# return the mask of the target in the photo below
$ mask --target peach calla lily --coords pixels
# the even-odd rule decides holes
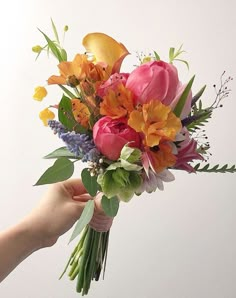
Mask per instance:
[[[120,71],[120,68],[123,60],[129,53],[125,46],[121,43],[118,42],[111,37],[103,33],[88,33],[83,39],[83,45],[85,48],[87,52],[92,53],[95,57],[97,63],[101,62],[107,64],[109,74],[115,73]]]

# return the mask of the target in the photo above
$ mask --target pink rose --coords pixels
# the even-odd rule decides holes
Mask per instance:
[[[93,136],[94,142],[99,151],[105,156],[111,160],[116,160],[120,157],[120,153],[125,144],[131,142],[128,146],[139,148],[141,144],[140,136],[135,130],[128,126],[125,118],[115,119],[106,116],[102,118],[96,122],[93,128]]]
[[[134,70],[129,76],[126,83],[126,87],[133,92],[136,104],[140,103],[141,104],[147,103],[153,99],[160,100],[163,104],[168,105],[172,102],[176,95],[177,89],[179,82],[177,69],[174,65],[167,63],[163,61],[154,61],[143,64]]]
[[[129,75],[128,73],[116,73],[112,75],[111,75],[107,81],[106,81],[100,85],[97,91],[97,95],[101,97],[102,98],[105,94],[106,96],[107,90],[111,89],[113,90],[121,83],[125,86],[127,79]]]

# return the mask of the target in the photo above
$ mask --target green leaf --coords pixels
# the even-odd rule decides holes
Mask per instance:
[[[75,239],[81,232],[85,227],[91,220],[94,212],[94,200],[89,200],[86,204],[84,209],[76,225],[69,241],[69,243]]]
[[[174,59],[174,56],[175,48],[171,47],[169,50],[169,62],[172,63]]]
[[[85,187],[89,194],[93,197],[96,195],[98,190],[99,190],[99,186],[97,182],[97,178],[96,176],[92,176],[87,168],[84,168],[81,174],[82,181]]]
[[[58,60],[60,62],[64,61],[63,60],[62,55],[61,57],[61,53],[60,51],[53,41],[44,33],[39,29],[38,29],[43,35],[45,38],[48,44],[48,46],[53,54]]]
[[[51,17],[51,22],[55,37],[58,44],[60,44],[59,38],[56,27]]]
[[[64,95],[63,96],[59,104],[58,115],[59,120],[67,129],[71,131],[73,130],[80,133],[86,133],[87,131],[84,127],[79,124],[75,119],[72,110],[72,104],[70,99]]]
[[[62,85],[58,85],[68,96],[72,99],[76,98],[76,95],[75,95],[65,87]]]
[[[198,93],[193,96],[191,105],[193,105],[191,106],[195,105],[198,100],[202,95],[204,92],[206,88],[206,85],[204,85],[198,92]]]
[[[161,60],[160,57],[156,51],[154,51],[155,60],[157,61]]]
[[[114,217],[117,215],[119,207],[119,201],[117,197],[116,196],[109,199],[104,195],[103,196],[101,202],[102,207],[107,216]]]
[[[63,157],[66,157],[70,159],[77,159],[79,158],[74,156],[76,155],[72,153],[66,148],[68,147],[61,147],[57,149],[47,155],[42,158],[47,159],[51,159]]]
[[[216,173],[236,173],[236,165],[230,166],[228,164],[224,164],[226,165],[220,167],[219,164],[216,165],[210,168],[210,164],[206,164],[204,167],[200,168],[201,164],[199,163],[196,165],[195,165],[194,169],[198,172]]]
[[[67,61],[67,54],[66,50],[62,48],[61,51],[61,56],[63,60],[63,61]]]
[[[173,59],[176,61],[177,61],[184,63],[187,67],[189,71],[189,65],[187,61],[182,59]]]
[[[186,126],[188,130],[188,131],[193,132],[199,129],[204,126],[205,126],[206,122],[207,124],[212,115],[212,111],[207,111],[207,110],[200,113],[189,117],[189,122]]]
[[[54,166],[49,167],[39,179],[36,183],[35,185],[41,185],[55,183],[57,182],[66,180],[72,176],[74,171],[74,164],[68,159],[64,157],[60,158],[58,158],[53,165]]]
[[[178,117],[180,117],[181,113],[183,109],[189,93],[191,89],[195,76],[193,76],[187,85],[180,98],[173,112],[174,112],[174,114]]]

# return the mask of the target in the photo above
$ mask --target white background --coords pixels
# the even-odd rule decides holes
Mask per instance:
[[[184,44],[184,48],[187,52],[184,57],[190,62],[190,71],[178,63],[180,78],[185,82],[196,73],[196,80],[192,91],[196,92],[205,84],[209,85],[203,98],[206,103],[210,103],[215,97],[213,83],[218,84],[221,73],[225,70],[236,79],[236,46],[235,39],[236,33],[235,4],[233,0],[187,1],[183,0],[147,1],[114,1],[96,0],[84,1],[13,0],[4,2],[0,14],[1,45],[0,50],[0,143],[0,178],[1,187],[0,202],[0,230],[17,222],[37,204],[47,187],[32,187],[34,183],[51,162],[43,160],[42,156],[62,145],[49,129],[42,127],[37,113],[49,104],[58,102],[62,93],[54,87],[50,87],[48,96],[42,104],[31,99],[34,87],[45,83],[49,76],[57,73],[56,62],[51,56],[50,60],[44,55],[36,62],[30,47],[36,44],[44,44],[37,27],[51,36],[50,17],[54,19],[58,29],[63,29],[64,25],[68,25],[70,29],[66,36],[65,45],[71,59],[78,52],[82,52],[81,40],[86,33],[97,31],[106,33],[125,44],[130,52],[156,50],[166,60],[169,47]],[[88,297],[101,298],[236,298],[235,273],[236,269],[235,214],[236,209],[235,196],[236,174],[189,174],[178,171],[175,182],[165,185],[165,191],[136,198],[128,204],[123,204],[112,228],[105,281],[93,284]],[[35,253],[20,265],[0,286],[0,298],[55,298],[80,297],[75,291],[75,284],[65,279],[57,281],[73,245],[67,246],[71,231],[60,239],[55,246]],[[236,85],[234,80],[230,85],[232,92],[230,98],[225,100],[224,107],[215,111],[213,118],[207,129],[213,155],[210,160],[212,164],[236,164],[235,120],[236,100]],[[127,70],[131,70],[134,60],[128,58],[125,64]]]

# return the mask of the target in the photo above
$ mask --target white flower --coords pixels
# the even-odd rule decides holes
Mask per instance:
[[[149,168],[148,174],[148,176],[144,170],[142,176],[143,181],[141,185],[135,192],[138,196],[139,195],[145,191],[149,193],[156,191],[157,187],[160,190],[164,190],[164,186],[163,182],[170,182],[175,180],[175,178],[173,174],[168,170],[166,169],[159,173],[156,173],[150,169]]]

